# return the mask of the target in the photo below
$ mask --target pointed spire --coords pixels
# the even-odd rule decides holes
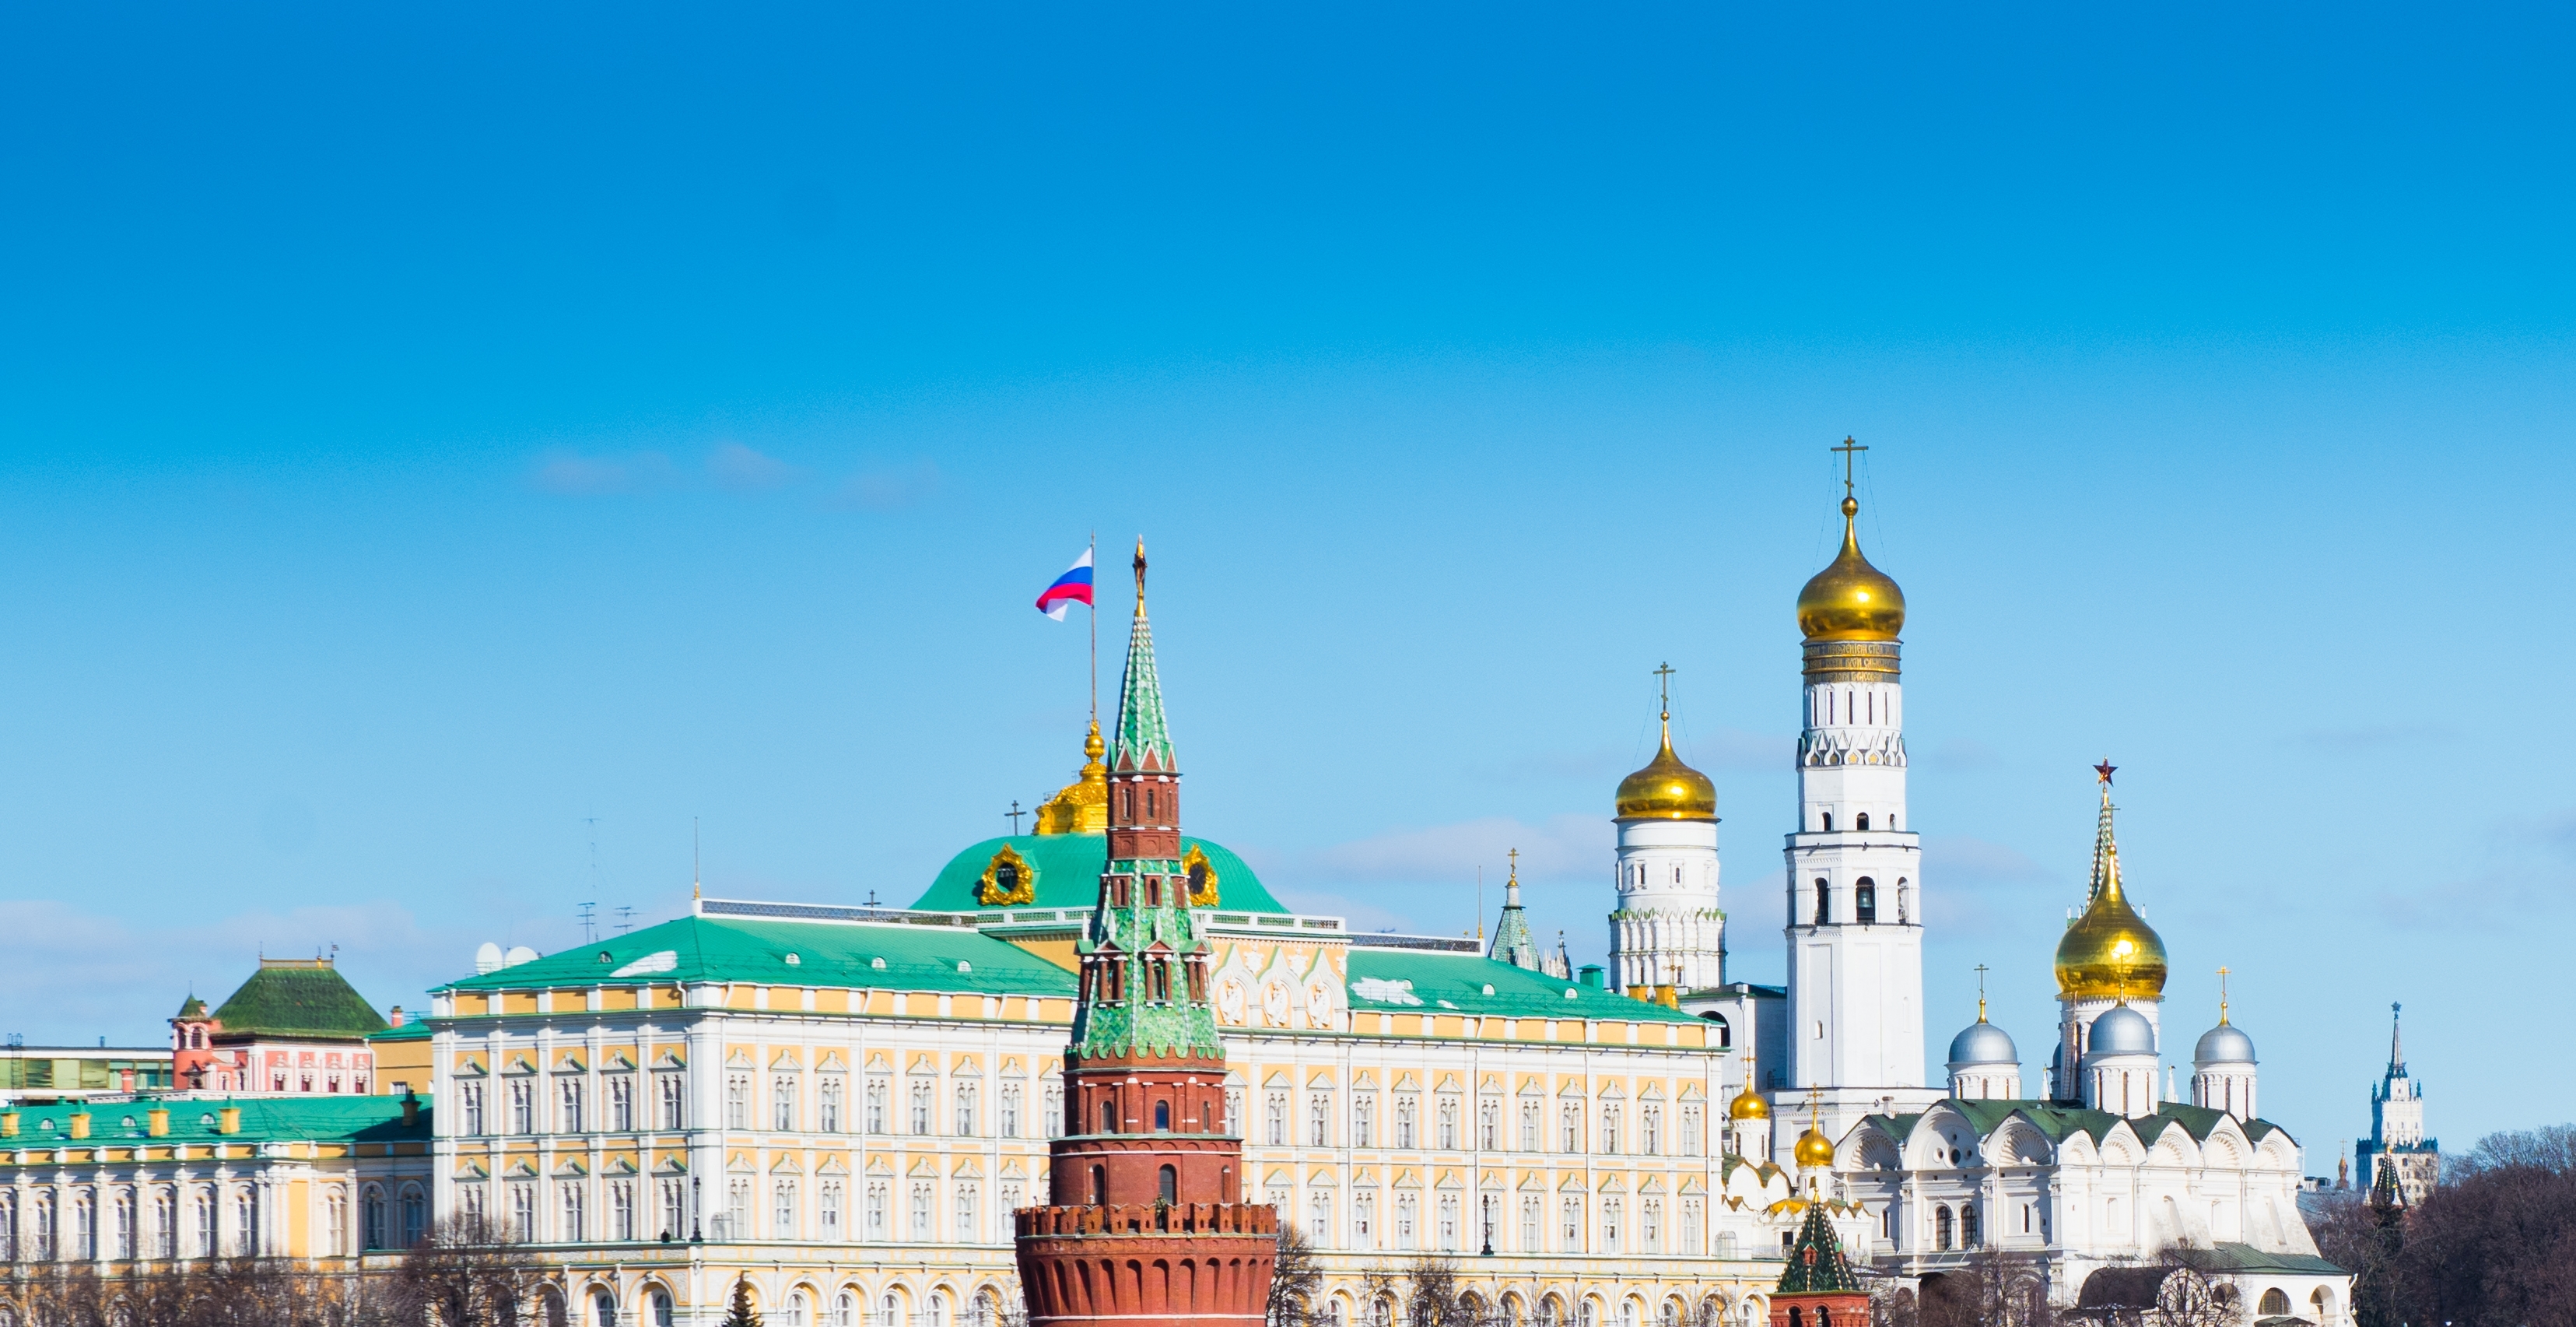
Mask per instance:
[[[1490,958],[1527,970],[1539,970],[1542,965],[1540,954],[1528,928],[1517,879],[1517,848],[1510,852],[1511,863],[1502,914],[1495,928],[1493,942],[1487,953]]]
[[[1131,631],[1115,739],[1110,764],[1116,770],[1150,769],[1169,772],[1175,764],[1158,676],[1144,595],[1146,562],[1141,536],[1133,562],[1137,589],[1137,604]]]
[[[2402,1028],[2400,1022],[2402,1004],[2393,1002],[2391,1006],[2392,1010],[2392,1045],[2390,1065],[2391,1076],[2403,1076],[2405,1072],[2402,1051]]]
[[[2117,899],[2121,896],[2118,855],[2114,825],[2115,809],[2110,798],[2110,781],[2106,775],[2102,780],[2101,803],[2097,825],[2097,836],[2088,891],[2088,903],[2106,897]]]
[[[1809,1202],[1794,1242],[1784,1254],[1785,1265],[1774,1294],[1817,1294],[1862,1293],[1862,1287],[1850,1267],[1821,1201]]]

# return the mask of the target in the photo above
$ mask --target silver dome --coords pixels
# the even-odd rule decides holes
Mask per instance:
[[[2124,1003],[2100,1015],[2091,1025],[2086,1057],[2136,1054],[2151,1055],[2156,1052],[2154,1029],[2145,1017]]]
[[[2231,1024],[2222,1023],[2202,1035],[2197,1042],[2194,1059],[2197,1066],[2218,1063],[2252,1063],[2256,1061],[2255,1048],[2248,1035]]]
[[[2019,1065],[2016,1045],[2003,1029],[1982,1019],[1960,1032],[1951,1043],[1948,1062],[1953,1067],[1998,1064]]]

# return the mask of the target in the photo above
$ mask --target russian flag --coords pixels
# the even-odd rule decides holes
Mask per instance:
[[[1065,573],[1054,580],[1037,598],[1035,607],[1053,620],[1064,620],[1069,605],[1077,601],[1089,607],[1094,604],[1093,589],[1094,568],[1092,550],[1088,548]]]

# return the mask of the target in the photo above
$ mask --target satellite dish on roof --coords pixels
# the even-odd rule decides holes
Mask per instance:
[[[504,956],[501,947],[496,943],[487,941],[478,947],[475,956],[475,969],[478,974],[487,974],[498,970],[504,966]]]
[[[503,961],[503,967],[512,967],[536,960],[540,956],[533,948],[525,946],[513,946],[507,953]]]

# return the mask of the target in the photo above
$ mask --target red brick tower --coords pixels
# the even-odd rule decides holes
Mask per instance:
[[[1786,1252],[1784,1268],[1770,1303],[1770,1327],[1866,1327],[1871,1321],[1869,1298],[1850,1268],[1830,1222],[1819,1183],[1811,1178],[1804,1219],[1792,1247]]]
[[[1225,1111],[1226,1060],[1208,995],[1208,957],[1179,836],[1178,775],[1167,730],[1144,601],[1145,558],[1140,540],[1135,559],[1137,600],[1109,772],[1107,856],[1094,915],[1081,945],[1080,996],[1065,1064],[1065,1135],[1051,1144],[1051,1203],[1015,1213],[1018,1264],[1032,1327],[1068,1327],[1117,1319],[1119,1327],[1258,1327],[1264,1316],[1275,1248],[1276,1214],[1270,1206],[1241,1203],[1241,1141]]]

